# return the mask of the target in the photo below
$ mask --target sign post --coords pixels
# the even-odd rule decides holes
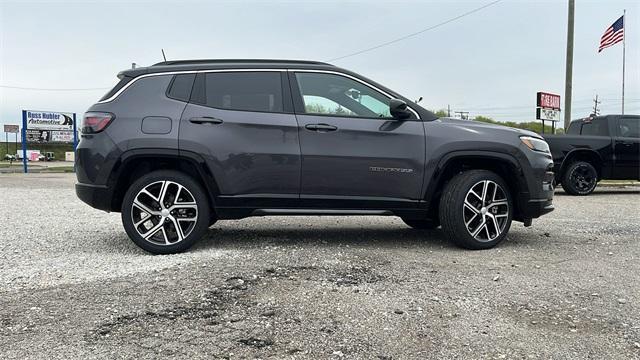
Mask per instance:
[[[5,124],[4,126],[5,138],[7,149],[7,154],[10,155],[9,144],[8,139],[9,133],[15,133],[16,135],[16,143],[17,141],[17,134],[19,130],[19,125],[9,125]],[[16,149],[17,151],[17,146]]]
[[[27,117],[27,111],[23,110],[22,113],[22,121],[23,119],[22,128],[22,144],[23,170],[25,174],[28,173],[27,154],[26,143],[26,139]]]
[[[552,121],[552,133],[555,133],[555,126],[556,122],[560,121],[560,110],[561,112],[560,103],[561,99],[559,95],[543,92],[537,92],[536,109],[536,119],[537,119],[542,121],[542,133],[544,134],[545,125],[545,121]]]

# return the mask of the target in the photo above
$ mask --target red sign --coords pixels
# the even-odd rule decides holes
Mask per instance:
[[[537,107],[548,109],[560,110],[560,95],[553,94],[542,92],[537,92]]]

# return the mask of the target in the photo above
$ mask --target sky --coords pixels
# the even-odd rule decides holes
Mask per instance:
[[[0,124],[20,124],[22,109],[83,113],[116,83],[118,71],[131,67],[132,62],[145,66],[162,61],[161,48],[165,50],[168,59],[222,58],[255,58],[325,60],[337,58],[420,31],[493,1],[368,1],[364,2],[322,1],[199,2],[195,1],[0,1]],[[505,121],[530,121],[535,119],[535,96],[538,91],[560,94],[564,105],[564,88],[567,23],[567,1],[528,1],[505,0],[439,27],[374,50],[333,61],[335,65],[360,73],[412,99],[422,98],[421,106],[434,110],[450,107],[452,111],[469,111],[471,117],[482,115]],[[599,95],[601,113],[621,113],[622,43],[597,53],[600,36],[626,10],[626,113],[640,114],[640,1],[577,0],[576,5],[572,119],[590,114],[595,94]],[[60,89],[56,91],[17,89],[9,87]]]

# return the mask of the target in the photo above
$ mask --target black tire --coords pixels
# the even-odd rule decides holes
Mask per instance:
[[[436,218],[435,220],[429,219],[411,219],[401,218],[405,224],[409,226],[414,229],[423,230],[428,230],[435,229],[440,225],[438,220]]]
[[[563,175],[561,184],[566,193],[572,195],[583,196],[588,195],[595,190],[598,180],[597,171],[593,165],[585,161],[576,161],[567,166]]]
[[[513,203],[510,191],[503,179],[493,172],[485,170],[470,170],[459,174],[446,184],[439,205],[440,222],[445,236],[455,244],[463,248],[475,250],[492,248],[504,240],[512,222],[513,210]],[[490,187],[494,187],[499,195],[492,194],[492,198],[499,198],[495,203],[488,200],[486,205],[479,197],[474,203],[475,212],[465,205],[465,199],[471,195],[471,188],[475,189],[485,182],[490,185],[481,191],[488,193],[491,191]],[[466,217],[471,218],[474,214],[479,217],[469,221]],[[475,237],[469,232],[479,230]],[[466,221],[470,222],[470,229],[467,228]],[[481,238],[486,234],[486,239]],[[488,211],[491,215],[485,215]],[[488,227],[491,222],[492,226]],[[486,230],[482,231],[485,226]]]
[[[141,248],[148,252],[155,254],[169,254],[183,252],[187,250],[204,235],[207,231],[212,219],[211,210],[207,195],[200,185],[189,176],[181,172],[170,170],[158,170],[143,176],[131,184],[124,197],[121,210],[122,221],[126,232],[132,241]],[[175,189],[181,186],[188,191],[181,190],[187,200],[193,199],[196,204],[189,207],[198,210],[189,214],[195,221],[176,221],[177,224],[186,224],[186,231],[180,230],[180,235],[185,234],[182,239],[171,242],[167,240],[169,233],[178,237],[178,231],[172,221],[163,215],[152,215],[143,211],[138,207],[134,208],[134,200],[143,189],[156,186],[164,186],[163,182],[167,182]],[[157,226],[162,227],[148,237],[156,238],[160,231],[168,244],[161,244],[157,241],[147,240],[136,230],[145,227],[153,229]],[[135,227],[133,216],[137,216],[141,223],[144,218],[152,219],[158,223],[143,223]],[[178,204],[175,199],[181,193],[176,193],[174,197],[169,203]],[[160,205],[156,200],[157,208],[153,209],[149,206],[148,208],[154,211],[159,211]],[[175,214],[172,219],[182,219],[180,214]],[[168,225],[161,225],[159,219],[164,219]],[[149,197],[149,203],[153,203],[153,198]],[[194,210],[184,209],[185,213]],[[163,198],[158,194],[158,198]],[[175,211],[180,212],[180,208]],[[154,185],[160,183],[162,185]]]

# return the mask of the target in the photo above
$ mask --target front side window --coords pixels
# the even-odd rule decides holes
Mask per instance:
[[[371,118],[391,118],[389,107],[389,98],[377,91],[359,82],[341,75],[322,73],[309,73],[301,72],[296,74],[296,78],[304,104],[304,109],[307,114],[313,114],[343,116]]]
[[[640,118],[621,118],[618,123],[618,136],[623,137],[636,138],[640,138]]]
[[[581,135],[598,136],[609,136],[608,124],[605,118],[594,118],[592,119],[583,121],[581,131]]]
[[[214,72],[204,74],[204,95],[202,100],[193,102],[202,102],[204,105],[227,110],[270,112],[283,112],[283,100],[281,74],[278,72]]]

